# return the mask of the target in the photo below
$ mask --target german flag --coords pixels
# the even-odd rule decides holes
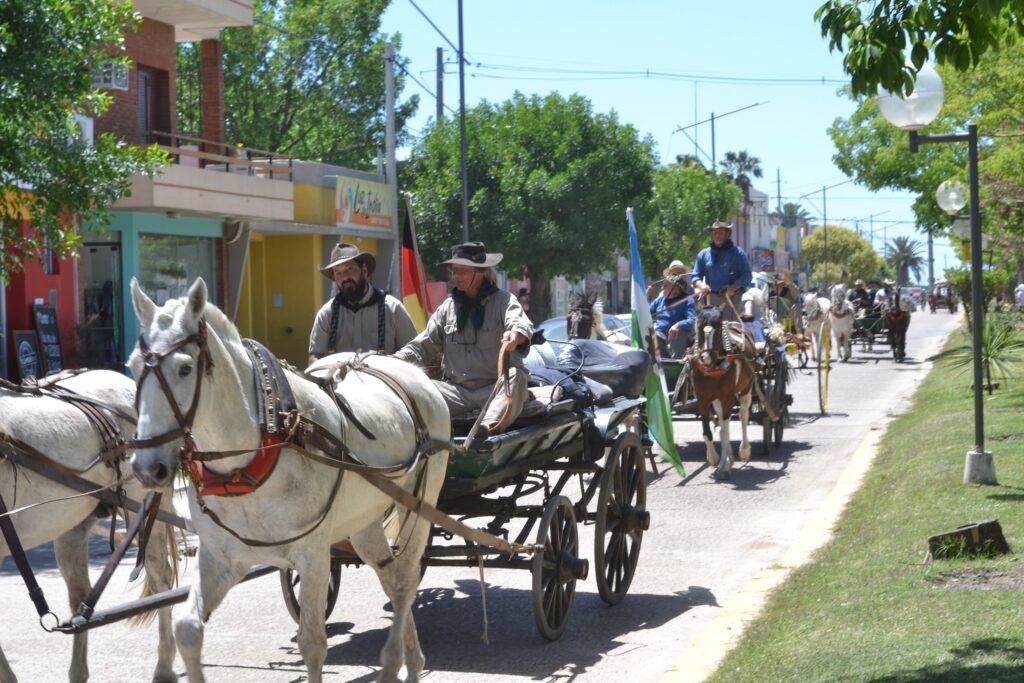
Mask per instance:
[[[427,320],[432,311],[427,294],[423,264],[417,248],[411,201],[411,195],[404,193],[407,219],[403,228],[401,258],[402,267],[401,274],[402,300],[417,330],[421,332],[425,329]]]

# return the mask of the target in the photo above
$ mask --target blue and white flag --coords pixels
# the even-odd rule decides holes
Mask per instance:
[[[639,253],[637,232],[632,208],[627,208],[627,218],[630,244],[632,324],[631,345],[635,348],[645,349],[652,357],[652,369],[645,382],[648,426],[654,441],[660,446],[663,456],[683,477],[685,473],[675,446],[671,411],[664,373],[657,350],[654,334],[654,330]]]

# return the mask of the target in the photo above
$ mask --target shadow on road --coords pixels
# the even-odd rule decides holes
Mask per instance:
[[[577,592],[566,631],[555,645],[548,647],[534,625],[531,591],[487,584],[486,593],[489,645],[482,641],[484,621],[479,582],[469,579],[455,581],[457,588],[422,589],[413,612],[428,668],[437,672],[454,671],[478,674],[484,676],[511,672],[535,680],[570,679],[587,671],[588,667],[622,647],[631,647],[635,639],[623,638],[644,630],[657,628],[695,607],[705,606],[720,607],[710,589],[695,585],[671,595],[628,594],[620,605],[608,607],[595,592]],[[375,672],[354,680],[373,680],[387,633],[384,628],[355,633],[350,622],[328,623],[328,638],[347,637],[344,642],[330,644],[327,664],[371,667]],[[295,662],[278,662],[277,668],[302,665],[295,647]]]

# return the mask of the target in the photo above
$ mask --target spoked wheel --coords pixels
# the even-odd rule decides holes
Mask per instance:
[[[826,321],[821,324],[821,330],[819,339],[818,360],[818,387],[820,412],[822,415],[826,414],[828,399],[828,386],[830,370],[830,329]]]
[[[646,471],[644,463],[642,444],[635,434],[627,432],[619,435],[614,442],[604,463],[596,506],[594,562],[596,569],[596,580],[600,596],[609,605],[618,604],[625,596],[632,581],[638,560],[643,534],[648,529],[650,518],[646,508]]]
[[[293,620],[298,624],[300,617],[299,597],[301,580],[299,574],[288,568],[279,572],[281,587],[286,607]],[[325,620],[329,618],[338,600],[342,567],[342,562],[331,559],[326,609],[325,614]]]
[[[575,514],[567,497],[559,496],[548,501],[537,533],[536,544],[540,550],[533,556],[532,570],[533,588],[532,593],[535,621],[538,629],[545,638],[552,641],[558,639],[564,631],[574,598],[577,579],[586,579],[589,568],[588,561],[579,557],[579,545]]]
[[[773,385],[773,393],[768,397],[780,418],[772,424],[773,434],[772,445],[775,447],[781,446],[785,427],[788,422],[789,417],[786,394],[786,376],[787,370],[784,362],[778,369],[776,382]]]
[[[772,439],[773,423],[769,415],[768,406],[771,405],[774,409],[774,384],[769,382],[765,384],[763,390],[765,397],[765,404],[762,408],[762,420],[761,418],[763,448],[765,455],[770,455],[773,446]]]

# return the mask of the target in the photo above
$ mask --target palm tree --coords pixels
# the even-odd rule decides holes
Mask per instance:
[[[890,244],[886,245],[886,261],[897,275],[897,286],[906,286],[909,282],[909,275],[912,270],[915,278],[920,280],[925,263],[925,259],[921,254],[923,245],[916,240],[901,236],[893,239]]]
[[[779,222],[783,227],[796,227],[807,223],[811,218],[809,212],[798,203],[786,202],[782,207],[771,214],[772,219]]]
[[[747,151],[743,150],[738,152],[726,152],[722,161],[719,162],[725,172],[734,179],[737,185],[744,190],[745,196],[751,184],[750,175],[760,179],[763,175],[760,158],[748,155]]]

